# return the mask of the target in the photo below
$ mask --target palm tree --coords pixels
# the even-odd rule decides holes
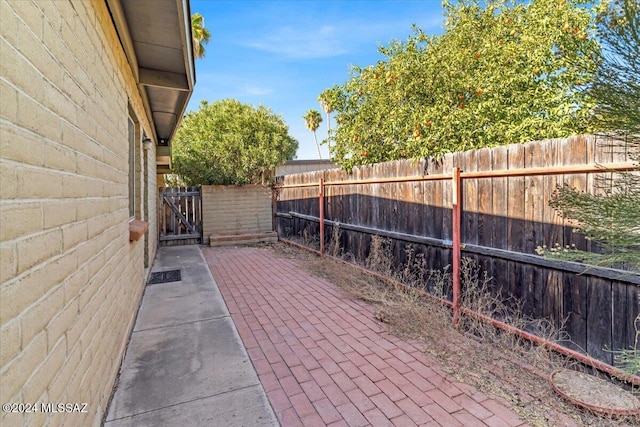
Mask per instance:
[[[204,20],[203,16],[199,13],[194,13],[191,18],[192,31],[193,47],[194,55],[196,59],[204,58],[205,54],[205,50],[204,45],[209,42],[211,37],[210,33],[204,26]]]
[[[317,139],[316,132],[319,126],[322,121],[322,117],[320,113],[316,110],[310,109],[303,117],[306,123],[306,127],[313,133],[315,142],[317,147],[319,158],[322,159],[321,153]]]
[[[338,101],[338,97],[340,96],[338,88],[334,86],[333,88],[325,90],[319,95],[318,100],[327,116],[327,132],[328,136],[327,140],[330,152],[331,152],[331,139],[332,141],[330,118],[332,113],[335,109]]]
[[[329,150],[331,147],[330,143],[331,139],[331,134],[330,115],[333,111],[333,109],[329,102],[322,95],[317,99],[320,101],[322,109],[326,113],[327,121],[327,128],[328,138]]]

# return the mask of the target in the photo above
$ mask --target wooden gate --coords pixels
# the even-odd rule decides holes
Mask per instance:
[[[194,244],[202,243],[202,199],[200,187],[177,187],[175,188],[161,188],[159,192],[159,201],[158,205],[159,209],[158,221],[159,229],[159,240],[160,246],[164,246]]]

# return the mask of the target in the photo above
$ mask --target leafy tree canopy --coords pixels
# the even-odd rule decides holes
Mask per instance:
[[[640,4],[634,0],[614,0],[600,4],[602,9],[597,19],[599,35],[603,45],[603,58],[589,92],[596,107],[593,119],[598,129],[616,132],[621,138],[629,141],[633,156],[640,161]]]
[[[606,131],[618,140],[611,149],[627,154],[633,160],[640,162],[640,5],[634,0],[618,0],[603,3],[603,9],[598,18],[599,30],[603,44],[603,60],[588,91],[596,107],[591,118],[595,127]],[[596,265],[625,267],[640,274],[640,174],[636,173],[614,173],[612,178],[599,182],[604,191],[595,194],[588,194],[566,186],[558,188],[550,204],[559,211],[562,216],[571,220],[576,224],[576,230],[598,243],[602,250],[596,254],[563,248],[540,248],[539,253]]]
[[[189,113],[183,119],[174,139],[172,153],[174,170],[187,185],[235,185],[263,183],[271,178],[275,166],[293,158],[299,143],[288,134],[288,128],[283,119],[264,106],[255,108],[248,104],[243,104],[236,100],[227,99],[209,104],[206,100],[202,102],[198,111]]]
[[[587,131],[585,122],[593,107],[583,89],[591,80],[599,59],[599,45],[594,38],[595,14],[593,4],[571,0],[533,0],[529,2],[462,0],[452,4],[445,0],[445,34],[430,37],[417,27],[406,42],[395,41],[379,49],[386,59],[366,68],[353,67],[350,79],[344,84],[327,90],[321,94],[322,100],[335,110],[337,125],[330,138],[335,143],[331,148],[334,159],[347,169],[355,165],[405,158],[438,157],[448,152],[570,135]]]

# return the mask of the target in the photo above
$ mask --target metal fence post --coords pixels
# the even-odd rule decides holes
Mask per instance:
[[[320,255],[324,257],[324,228],[325,224],[324,219],[324,178],[321,178],[319,184],[319,222],[320,230],[319,228],[320,238]]]
[[[452,237],[453,243],[452,247],[453,255],[453,264],[452,268],[453,280],[453,318],[454,326],[457,328],[459,324],[460,310],[460,298],[461,288],[460,277],[461,245],[461,183],[460,170],[458,167],[454,167],[452,175]]]

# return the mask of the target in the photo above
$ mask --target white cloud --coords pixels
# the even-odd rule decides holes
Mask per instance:
[[[245,97],[262,96],[273,94],[274,89],[268,85],[262,84],[264,81],[253,80],[249,77],[233,76],[233,75],[218,73],[208,73],[204,72],[197,75],[197,83],[198,93],[202,99],[215,99],[232,98],[241,99]],[[192,99],[192,103],[197,102]]]
[[[370,19],[360,17],[356,19],[350,18],[323,23],[307,19],[302,19],[294,25],[289,23],[259,32],[256,38],[239,41],[241,46],[282,56],[288,59],[307,59],[335,57],[347,54],[353,54],[363,49],[371,49],[372,39],[382,44],[386,44],[392,39],[394,34],[403,33],[407,36],[411,33],[411,26],[406,18],[398,18],[382,20],[378,17]],[[443,24],[441,15],[417,17],[416,21],[419,27],[427,31],[439,28]]]
[[[289,58],[298,59],[323,58],[337,56],[348,53],[348,49],[345,47],[343,42],[335,27],[328,25],[324,25],[319,28],[310,30],[306,29],[294,28],[289,26],[281,27],[258,40],[246,41],[242,45],[259,50],[282,55]]]
[[[239,89],[239,95],[244,96],[262,96],[267,95],[273,93],[273,88],[261,87],[257,86],[247,83],[243,83]]]

